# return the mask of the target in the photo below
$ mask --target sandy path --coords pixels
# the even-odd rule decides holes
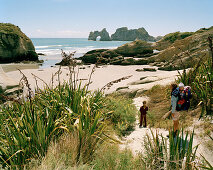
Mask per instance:
[[[143,153],[144,151],[144,147],[143,143],[146,136],[146,134],[151,135],[151,132],[148,124],[148,128],[139,128],[139,118],[137,117],[136,121],[136,125],[133,132],[129,135],[124,138],[122,142],[124,143],[120,145],[121,150],[122,149],[126,148],[130,148],[133,154],[136,155],[138,154],[136,153]],[[148,102],[149,102],[149,98],[147,96],[144,96],[140,97],[134,98],[134,103],[137,108],[138,111],[140,107],[141,106],[143,101],[145,100]],[[157,130],[158,134],[162,134],[165,138],[167,134],[168,136],[168,131],[167,131],[163,129],[157,128],[159,129],[153,128],[151,129],[154,133],[155,134]]]

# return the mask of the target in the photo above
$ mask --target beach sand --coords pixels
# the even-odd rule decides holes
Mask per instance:
[[[14,78],[7,75],[7,72],[15,71],[17,72],[18,69],[22,70],[25,69],[38,69],[39,67],[39,65],[37,64],[28,64],[16,63],[12,63],[10,64],[0,64],[0,86],[4,88],[9,87],[17,86],[19,85],[19,81],[20,79],[15,78],[14,80]],[[19,73],[14,73],[17,75]]]
[[[19,68],[20,70],[27,69],[38,69],[39,67],[39,65],[35,63],[36,64],[30,64],[16,63],[11,63],[9,64],[0,64],[0,65],[4,71],[6,74],[6,72],[17,71]]]
[[[158,70],[155,72],[145,71],[147,72],[137,72],[136,69],[141,69],[149,67],[149,68],[152,66],[143,65],[119,66],[115,65],[106,65],[97,67],[92,75],[91,82],[92,82],[89,87],[90,90],[95,90],[100,89],[108,83],[115,80],[122,78],[122,77],[131,76],[130,78],[121,81],[112,85],[110,89],[106,89],[104,93],[110,93],[114,91],[120,87],[126,87],[126,89],[120,90],[125,92],[125,90],[129,91],[136,90],[146,90],[157,84],[164,85],[173,82],[178,74],[178,71],[162,71]],[[26,69],[22,70],[28,79],[32,89],[36,88],[36,83],[35,79],[33,75],[37,76],[41,79],[45,81],[49,85],[51,85],[51,81],[52,77],[58,70],[59,66],[54,67],[41,69]],[[84,79],[81,84],[87,84],[92,70],[94,65],[86,65],[84,66],[79,66],[79,73],[78,79]],[[68,67],[62,67],[61,69],[60,82],[67,81],[69,80],[69,71]],[[11,71],[6,73],[7,76],[15,81],[20,81],[22,76],[19,71]],[[44,88],[44,83],[38,79],[38,84],[40,88]],[[58,83],[57,76],[55,76],[54,84],[57,85]],[[76,74],[78,69],[76,67]],[[143,80],[141,81],[141,77]],[[155,68],[157,67],[152,67]]]

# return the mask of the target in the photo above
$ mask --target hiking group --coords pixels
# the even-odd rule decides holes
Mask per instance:
[[[183,82],[178,85],[176,84],[171,84],[171,110],[164,115],[163,118],[164,119],[165,119],[171,115],[173,122],[174,134],[172,135],[176,136],[177,133],[179,128],[179,115],[180,117],[179,111],[184,110],[188,110],[190,106],[190,100],[192,96],[191,91],[191,87],[189,86],[184,86]],[[144,120],[145,124],[144,128],[145,127],[147,127],[147,123],[146,116],[148,109],[147,104],[146,106],[146,101],[143,101],[143,106],[140,107],[140,123],[139,127],[141,128]]]

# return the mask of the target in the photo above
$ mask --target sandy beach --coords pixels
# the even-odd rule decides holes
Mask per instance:
[[[146,71],[139,72],[135,70],[138,69],[149,68],[152,66],[144,65],[123,66],[109,65],[102,66],[96,67],[91,79],[91,83],[89,87],[90,90],[95,90],[100,89],[108,83],[115,80],[119,79],[123,77],[129,76],[129,78],[113,84],[110,88],[105,90],[105,93],[110,93],[114,91],[118,88],[124,88],[120,91],[126,92],[124,91],[146,90],[157,84],[164,85],[168,84],[174,81],[179,72],[175,71],[163,71],[157,70],[156,72]],[[28,79],[33,90],[36,85],[36,83],[34,75],[45,81],[50,86],[52,77],[58,70],[59,66],[54,67],[41,69],[26,69],[22,70]],[[87,84],[91,72],[94,65],[86,65],[82,66],[76,67],[75,72],[77,73],[79,69],[78,79],[83,79],[81,84]],[[10,72],[5,73],[8,78],[16,82],[19,82],[22,76],[19,71],[11,71],[12,69],[10,67]],[[69,80],[69,72],[68,67],[61,67],[60,82],[67,81]],[[40,88],[44,88],[44,83],[38,79],[38,84]],[[3,65],[4,70],[9,70],[9,66]],[[58,82],[56,75],[54,83],[56,86]],[[155,66],[151,68],[156,68]]]

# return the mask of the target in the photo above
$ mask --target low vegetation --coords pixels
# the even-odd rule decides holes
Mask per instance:
[[[130,132],[129,131],[133,130],[134,125],[136,120],[135,115],[136,117],[136,109],[134,105],[132,103],[132,99],[127,98],[126,96],[120,95],[113,93],[115,94],[111,94],[106,97],[105,103],[107,107],[105,108],[110,114],[109,118],[113,125],[115,130],[119,133],[118,134],[123,136]]]

